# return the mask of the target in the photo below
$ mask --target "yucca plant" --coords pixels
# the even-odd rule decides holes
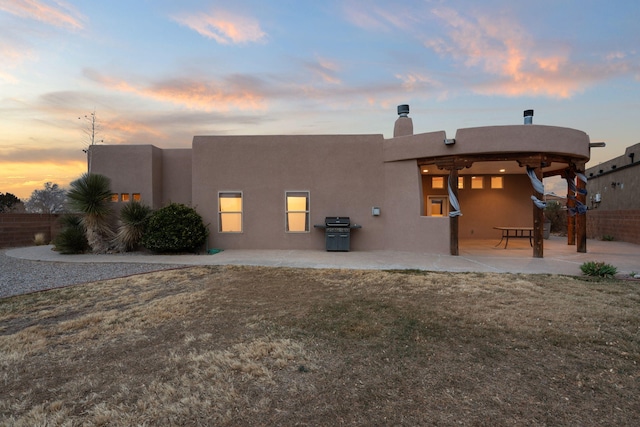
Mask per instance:
[[[53,242],[55,250],[62,254],[78,254],[87,251],[89,248],[82,223],[81,218],[74,215],[63,215],[59,220],[62,226],[62,231],[54,238]]]
[[[105,253],[109,248],[109,243],[113,238],[113,233],[109,225],[109,218],[111,214],[111,209],[109,205],[111,196],[110,181],[105,175],[86,173],[70,184],[70,189],[67,194],[71,207],[82,214],[81,220],[89,245],[93,253]]]
[[[137,201],[131,201],[122,208],[120,212],[120,223],[115,237],[114,242],[118,250],[124,252],[137,249],[141,242],[144,233],[145,223],[152,212],[151,208]]]

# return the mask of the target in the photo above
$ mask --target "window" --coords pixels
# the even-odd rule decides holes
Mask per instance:
[[[471,179],[471,188],[474,189],[483,189],[483,177],[481,176],[472,176]]]
[[[219,202],[219,232],[242,232],[242,192],[219,192],[218,196]]]
[[[130,195],[127,193],[122,193],[121,196],[121,201],[124,202],[129,202],[130,200]]]
[[[492,176],[491,179],[491,188],[494,189],[503,189],[503,177],[501,176]]]
[[[132,195],[133,201],[139,202],[141,200],[141,196],[140,193],[133,193]]]
[[[286,199],[286,232],[309,232],[309,192],[305,191],[290,191],[285,193]]]
[[[458,179],[458,189],[464,189],[464,178],[463,176],[459,176]]]
[[[112,193],[110,197],[110,201],[113,202],[119,202],[119,197],[118,193]]]
[[[427,216],[449,216],[449,201],[448,196],[427,196]]]
[[[444,187],[444,177],[440,176],[436,176],[432,177],[432,188],[435,189],[443,189]]]

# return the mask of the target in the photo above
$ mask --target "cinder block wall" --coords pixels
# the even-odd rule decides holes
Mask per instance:
[[[587,212],[587,237],[593,239],[600,239],[604,236],[612,236],[615,240],[633,243],[640,244],[640,210],[602,210],[594,209]]]
[[[59,215],[55,214],[6,213],[0,213],[0,248],[11,247],[29,246],[34,245],[34,238],[37,233],[45,233],[45,242],[49,243],[57,234],[60,230],[60,226],[58,222]]]

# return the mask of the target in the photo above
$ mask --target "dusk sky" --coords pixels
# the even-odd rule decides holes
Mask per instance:
[[[593,141],[606,141],[607,148],[593,149],[591,165],[624,154],[624,149],[640,140],[640,2],[636,0],[441,1],[435,0],[237,0],[231,1],[171,0],[0,0],[0,192],[10,192],[25,200],[48,180],[64,187],[86,171],[84,116],[95,110],[102,128],[97,136],[105,144],[154,144],[163,148],[190,148],[193,135],[292,134],[380,134],[391,138],[398,104],[410,104],[415,133],[444,130],[451,139],[459,128],[523,123],[522,110],[535,109],[534,123],[583,129]]]

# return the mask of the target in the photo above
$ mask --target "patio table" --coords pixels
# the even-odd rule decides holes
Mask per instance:
[[[502,234],[501,238],[496,247],[500,246],[503,240],[505,241],[504,249],[506,249],[510,238],[528,238],[531,246],[533,246],[533,227],[501,227],[495,226],[494,229],[500,230]]]

